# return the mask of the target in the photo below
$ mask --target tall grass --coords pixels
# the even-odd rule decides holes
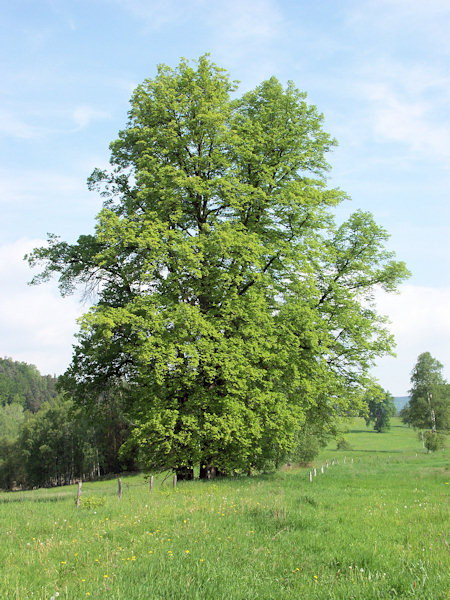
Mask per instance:
[[[414,432],[397,423],[390,433],[376,435],[358,421],[346,436],[353,449],[339,452],[332,443],[316,461],[317,476],[309,483],[309,469],[293,469],[251,478],[179,483],[176,489],[158,478],[151,496],[143,475],[123,478],[123,497],[118,501],[116,481],[83,484],[83,498],[92,497],[91,508],[75,508],[76,487],[0,495],[0,555],[2,567],[1,599],[101,598],[131,600],[195,598],[205,600],[364,599],[416,598],[422,600],[443,600],[450,597],[447,529],[449,480],[448,451],[433,455],[425,455]]]

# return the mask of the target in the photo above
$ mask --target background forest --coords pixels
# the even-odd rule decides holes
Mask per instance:
[[[42,376],[35,366],[5,358],[0,358],[0,488],[7,490],[68,484],[77,479],[94,479],[119,472],[140,470],[141,466],[133,456],[120,454],[120,448],[130,435],[131,423],[125,416],[118,397],[110,400],[108,411],[99,405],[87,412],[76,406],[69,396],[58,391],[58,378],[48,375]],[[450,387],[441,376],[442,365],[425,352],[419,358],[412,375],[417,379],[419,373],[428,367],[427,376],[433,378],[434,404],[438,434],[433,437],[430,409],[423,391],[423,377],[420,381],[418,390],[414,386],[410,400],[400,412],[403,422],[418,429],[420,437],[430,450],[436,450],[444,444],[443,432],[448,430],[450,418],[449,402]],[[365,418],[366,425],[381,433],[390,430],[390,419],[396,412],[392,396],[380,387],[365,395],[365,406],[361,413]],[[288,458],[302,462],[313,461],[327,440],[312,431],[304,431],[297,437],[295,449]],[[348,447],[343,428],[338,435],[338,447]]]
[[[123,415],[117,402],[110,402],[107,409],[98,410],[92,409],[88,414],[75,407],[71,398],[57,391],[57,378],[48,375],[43,377],[34,366],[4,358],[0,360],[0,488],[6,489],[67,484],[76,478],[95,477],[136,467],[132,460],[119,460],[117,452],[129,433],[129,424]]]

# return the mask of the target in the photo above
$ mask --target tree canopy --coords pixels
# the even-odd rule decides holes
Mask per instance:
[[[448,430],[450,426],[450,386],[443,377],[443,365],[428,352],[420,354],[410,376],[412,387],[410,391],[409,411],[407,415],[408,421],[415,427],[421,429],[429,429],[435,432],[439,430]]]
[[[57,395],[56,386],[57,382],[57,378],[49,375],[43,377],[34,365],[28,364],[24,362],[15,361],[6,357],[0,359],[0,406],[5,406],[14,403],[18,404],[25,409],[33,412],[37,411],[42,403],[48,401]]]
[[[339,416],[359,410],[370,367],[377,356],[391,352],[393,341],[372,300],[376,288],[392,291],[408,274],[406,267],[384,248],[389,234],[375,223],[371,213],[357,211],[339,227],[333,220],[333,208],[347,197],[342,191],[326,187],[327,154],[337,143],[322,129],[323,117],[290,82],[285,88],[273,77],[240,97],[225,71],[203,56],[194,65],[183,59],[175,70],[161,64],[155,78],[144,81],[132,95],[128,123],[111,146],[110,171],[95,170],[89,179],[90,188],[101,192],[105,200],[93,235],[83,235],[72,245],[51,234],[47,246],[35,249],[28,258],[30,265],[45,265],[33,282],[40,283],[56,273],[62,294],[71,293],[79,283],[96,295],[96,302],[83,317],[73,359],[62,381],[78,402],[86,406],[106,400],[111,389],[120,392],[135,427],[127,446],[139,452],[144,465],[151,470],[172,468],[191,477],[194,464],[223,471],[257,469],[288,456],[303,426],[331,433]]]
[[[99,401],[88,413],[80,406],[76,406],[68,394],[59,394],[41,403],[35,413],[17,401],[0,405],[0,489],[49,485],[60,485],[73,482],[74,478],[96,477],[104,474],[136,469],[136,462],[133,456],[119,458],[119,449],[129,434],[130,423],[123,413],[120,396],[117,392],[114,397],[109,396],[107,404]],[[31,366],[24,363],[16,363],[8,359],[7,364],[23,368]],[[36,368],[32,367],[33,377],[41,377]],[[10,374],[21,372],[11,368]],[[15,381],[16,389],[21,380],[19,376],[19,381]]]
[[[367,405],[367,411],[365,415],[366,423],[367,427],[370,423],[374,423],[374,429],[379,433],[385,432],[390,429],[390,421],[391,417],[396,415],[396,410],[393,396],[378,385],[373,385],[367,390],[364,398]]]

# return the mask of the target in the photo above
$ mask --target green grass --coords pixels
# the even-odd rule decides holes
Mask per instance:
[[[0,520],[2,579],[0,583],[0,599],[59,598],[96,598],[144,600],[195,598],[205,600],[279,600],[416,598],[422,600],[441,600],[449,598],[448,521],[448,497],[450,477],[447,451],[432,455],[425,455],[415,433],[396,422],[390,433],[374,434],[359,419],[345,436],[353,449],[339,452],[333,442],[316,461],[317,476],[309,483],[309,469],[292,469],[264,476],[207,482],[182,482],[173,490],[170,479],[163,486],[159,478],[150,497],[143,475],[123,478],[123,498],[118,501],[116,481],[83,484],[83,497],[104,498],[104,505],[89,509],[75,509],[76,486],[0,495]],[[322,475],[319,467],[328,461],[329,466]]]
[[[404,453],[416,453],[423,451],[422,444],[418,439],[417,432],[404,426],[398,417],[391,419],[392,427],[388,433],[379,434],[370,427],[366,427],[364,418],[354,419],[351,429],[350,435],[344,433],[344,437],[349,440],[353,448],[353,453],[379,453],[383,454]],[[334,441],[328,448],[335,448],[336,445]]]

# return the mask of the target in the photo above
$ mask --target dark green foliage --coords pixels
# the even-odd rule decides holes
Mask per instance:
[[[446,435],[439,433],[435,433],[431,431],[426,431],[424,434],[424,444],[426,449],[430,452],[435,452],[441,449],[445,448],[446,442]]]
[[[70,482],[75,478],[90,476],[136,468],[134,460],[120,461],[118,457],[119,448],[128,434],[129,427],[123,416],[117,403],[111,402],[106,410],[86,412],[74,407],[72,400],[57,397],[49,402],[44,402],[36,414],[23,410],[21,406],[15,403],[0,407],[0,488],[9,489],[15,486],[31,486],[56,485]]]
[[[15,439],[18,434],[22,423],[25,417],[25,413],[21,405],[16,403],[0,406],[0,438],[5,437]]]
[[[107,392],[96,403],[92,403],[86,408],[78,408],[75,412],[77,420],[87,433],[91,442],[93,455],[91,459],[97,466],[97,474],[119,473],[124,470],[136,470],[138,466],[135,454],[120,454],[120,449],[129,436],[131,428],[129,419],[125,415],[119,387],[114,394]]]
[[[391,417],[396,415],[396,410],[393,396],[384,390],[379,386],[372,386],[367,392],[365,396],[365,400],[367,404],[366,425],[368,425],[373,422],[375,430],[380,433],[390,429],[390,421]]]
[[[318,438],[313,433],[306,431],[301,431],[296,436],[296,445],[292,457],[292,462],[310,463],[319,454],[321,447]]]
[[[120,461],[118,457],[119,449],[127,434],[128,430],[117,402],[112,401],[105,410],[92,410],[87,412],[74,405],[72,399],[60,396],[44,404],[35,415],[28,413],[25,421],[21,427],[18,442],[23,458],[25,474],[24,480],[27,486],[61,485],[80,478],[98,476],[105,473],[120,472],[125,468],[134,469],[135,465],[134,461]]]
[[[17,438],[0,437],[0,489],[4,489],[9,490],[22,485],[26,482],[26,474],[23,461],[23,453]]]
[[[82,436],[71,415],[72,401],[58,397],[53,400],[43,404],[38,413],[34,415],[29,414],[22,428],[20,435],[20,444],[23,450],[25,470],[28,484],[34,486],[55,485],[70,482],[83,473],[83,454],[81,450],[83,442]]]
[[[4,406],[8,404],[16,403],[29,411],[36,413],[42,403],[54,398],[57,394],[56,386],[57,378],[49,375],[45,376],[41,375],[35,366],[22,362],[14,361],[8,358],[0,358],[0,405]]]
[[[307,446],[332,434],[341,415],[356,413],[375,357],[391,352],[392,340],[372,301],[375,286],[391,292],[409,273],[384,247],[389,235],[366,212],[358,211],[338,228],[333,221],[333,208],[347,197],[339,190],[326,188],[327,154],[336,143],[322,128],[323,117],[290,82],[285,88],[273,77],[237,99],[230,97],[237,87],[205,55],[193,66],[183,59],[176,69],[161,65],[155,78],[147,80],[133,92],[128,124],[111,145],[111,172],[95,170],[89,181],[91,188],[100,190],[106,200],[93,235],[81,236],[73,246],[50,235],[48,247],[35,249],[28,259],[32,267],[43,263],[44,269],[33,281],[40,282],[57,273],[62,294],[70,293],[78,283],[99,290],[98,302],[82,319],[77,348],[62,383],[80,406],[106,406],[119,391],[134,427],[121,455],[137,453],[148,470],[174,469],[189,475],[195,465],[224,472],[260,470],[289,458],[304,431],[312,432]]]
[[[410,391],[411,396],[409,404],[409,410],[408,417],[409,421],[415,428],[422,429],[429,429],[435,431],[444,431],[450,429],[450,385],[447,384],[442,374],[443,366],[439,361],[432,357],[428,351],[420,355],[412,372],[411,379],[412,387]]]
[[[411,411],[408,402],[408,404],[401,409],[399,413],[399,416],[404,424],[411,426]]]
[[[25,472],[23,466],[23,458],[20,445],[18,439],[20,429],[25,417],[25,414],[21,404],[15,403],[0,406],[0,488],[11,489],[12,487],[21,485],[25,480]]]
[[[340,438],[337,442],[337,450],[350,450],[352,447],[350,443],[344,438]]]

